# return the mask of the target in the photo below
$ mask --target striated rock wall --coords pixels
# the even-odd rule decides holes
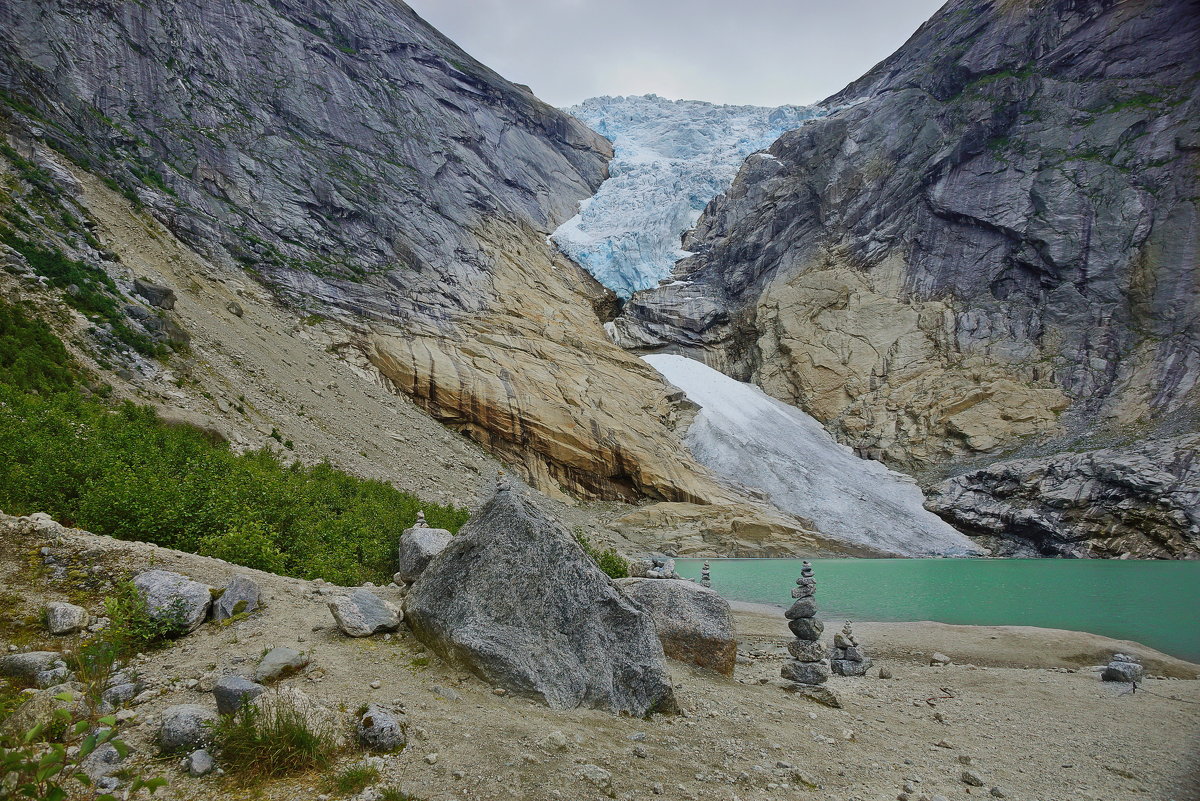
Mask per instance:
[[[1193,435],[1122,448],[1110,448],[1031,459],[1003,461],[943,482],[930,492],[928,507],[979,539],[997,555],[1034,556],[1169,558],[1200,559],[1200,437]]]
[[[911,471],[929,470],[1052,432],[1114,428],[1191,404],[1200,367],[1200,293],[1196,292],[1200,245],[1196,203],[1200,195],[1200,6],[1192,0],[1003,2],[952,0],[891,57],[828,102],[832,113],[782,137],[766,153],[749,157],[730,190],[711,203],[683,247],[697,254],[676,265],[677,284],[637,294],[611,328],[618,343],[647,350],[665,349],[699,358],[813,414],[859,452]]]
[[[476,62],[396,0],[240,2],[236,0],[166,0],[150,3],[0,0],[0,112],[23,137],[42,140],[137,201],[198,253],[218,266],[250,272],[293,309],[345,326],[377,367],[433,414],[520,466],[543,489],[566,488],[602,498],[642,496],[698,501],[725,497],[670,434],[671,392],[652,372],[608,342],[596,317],[615,299],[555,251],[545,238],[605,179],[612,146],[602,137]]]

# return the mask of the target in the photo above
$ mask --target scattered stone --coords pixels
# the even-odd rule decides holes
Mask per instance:
[[[240,614],[248,614],[254,611],[259,606],[260,589],[257,583],[251,576],[244,574],[236,574],[229,582],[221,595],[213,604],[213,619],[219,621],[224,620]]]
[[[226,304],[226,310],[231,314],[239,318],[243,316],[244,312],[243,308],[236,301],[231,301]]]
[[[163,570],[150,570],[137,575],[133,580],[133,584],[145,602],[150,615],[160,620],[177,619],[190,632],[202,624],[207,617],[212,598],[209,587],[180,574]]]
[[[930,659],[930,666],[945,666],[951,664],[951,659],[947,656],[939,652],[935,652]]]
[[[212,737],[212,726],[217,720],[217,715],[206,707],[194,704],[185,704],[168,707],[162,714],[162,720],[157,737],[158,745],[164,753],[171,753],[189,749],[198,749],[208,744]]]
[[[1005,792],[999,786],[995,786],[990,789],[989,793],[992,797],[999,798],[1006,798],[1007,796]]]
[[[1144,677],[1144,668],[1135,657],[1118,652],[1100,674],[1102,681],[1134,683],[1142,681]]]
[[[640,578],[624,578],[614,582],[637,604],[649,612],[667,657],[732,676],[736,660],[737,644],[733,618],[729,603],[716,592],[689,581]]]
[[[424,757],[424,761],[430,765],[434,764],[438,761],[439,755],[437,752],[428,754]]]
[[[893,671],[887,666],[883,666],[879,668],[878,677],[885,680],[892,679],[894,678]]]
[[[392,752],[404,747],[407,743],[406,727],[396,715],[375,704],[370,704],[357,723],[358,738],[368,749],[379,752]]]
[[[579,769],[577,773],[578,777],[594,785],[602,792],[606,794],[612,794],[612,774],[608,771],[594,764],[583,764]]]
[[[838,709],[842,708],[840,700],[835,693],[826,687],[818,685],[817,686],[797,683],[789,683],[783,688],[787,691],[832,708]]]
[[[378,680],[374,680],[369,685],[371,689],[380,689],[382,686],[382,682]]]
[[[599,569],[562,525],[544,514],[503,483],[437,559],[437,570],[425,570],[413,585],[405,601],[406,618],[415,635],[449,661],[515,693],[542,699],[553,708],[600,707],[637,716],[677,709],[661,645],[649,616],[633,603]]]
[[[984,782],[974,771],[968,770],[964,770],[961,774],[961,781],[966,784],[971,786],[978,787],[984,786]]]
[[[53,602],[46,605],[44,612],[44,621],[47,631],[53,635],[65,635],[77,632],[87,627],[90,620],[88,612],[83,608],[73,604],[61,602]]]
[[[280,646],[272,649],[262,658],[255,672],[255,680],[259,682],[265,682],[296,673],[311,663],[308,656],[292,648]]]
[[[399,626],[403,616],[396,607],[366,589],[359,588],[352,591],[349,595],[336,598],[327,604],[342,632],[352,637],[366,637],[380,632],[395,631]]]
[[[265,687],[240,676],[224,676],[215,683],[213,690],[218,713],[222,715],[233,714],[245,704],[267,691]]]
[[[93,752],[86,757],[80,765],[80,769],[90,780],[93,784],[97,784],[103,779],[110,776],[118,770],[123,760],[119,751],[109,742],[96,747]]]
[[[193,777],[200,777],[206,775],[214,770],[215,766],[214,761],[209,752],[203,749],[198,749],[187,756],[184,761],[184,767],[187,773]]]
[[[540,744],[543,750],[564,752],[570,749],[570,742],[564,733],[558,730],[554,730],[541,740]]]
[[[412,583],[418,578],[432,559],[441,553],[452,540],[453,536],[448,530],[429,528],[423,512],[418,512],[417,520],[414,526],[402,532],[398,548],[398,569],[395,575],[397,583]]]
[[[790,681],[811,685],[823,684],[830,676],[830,669],[821,662],[803,662],[793,659],[785,662],[781,670],[782,677]]]
[[[455,701],[460,700],[461,697],[459,693],[452,688],[445,687],[440,685],[434,685],[431,689],[434,695],[448,700]]]

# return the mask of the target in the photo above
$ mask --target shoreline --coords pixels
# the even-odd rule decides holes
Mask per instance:
[[[1029,626],[992,626],[942,623],[934,621],[887,622],[877,621],[854,621],[855,630],[873,658],[914,664],[926,664],[934,651],[946,654],[956,663],[988,667],[1054,669],[1079,669],[1105,665],[1116,652],[1132,653],[1142,659],[1148,675],[1179,679],[1200,679],[1200,665],[1162,652],[1138,642],[1111,638],[1086,632]],[[775,639],[781,649],[790,638],[782,606],[730,600],[740,643],[770,646]],[[834,627],[828,624],[823,639],[831,640]]]

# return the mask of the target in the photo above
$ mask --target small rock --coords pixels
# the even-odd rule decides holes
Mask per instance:
[[[935,652],[930,659],[930,666],[945,666],[951,664],[951,659],[947,656],[939,652]]]
[[[281,646],[272,649],[264,656],[255,672],[256,681],[263,682],[293,674],[310,664],[309,657],[294,649]]]
[[[237,302],[231,301],[226,304],[226,310],[231,314],[239,318],[243,316],[244,312],[243,308]]]
[[[194,704],[185,704],[169,707],[163,713],[157,739],[158,744],[162,751],[168,753],[189,749],[196,749],[206,745],[211,741],[212,732],[211,725],[217,721],[217,715],[208,708]]]
[[[1006,794],[999,786],[995,786],[990,789],[989,793],[992,797],[999,798],[1007,798]]]
[[[612,776],[610,772],[594,764],[584,764],[578,770],[577,775],[580,779],[584,780],[592,784],[606,794],[611,793],[612,789]]]
[[[961,781],[966,784],[971,786],[978,787],[984,786],[984,782],[974,771],[968,770],[964,770],[961,774]]]
[[[176,300],[176,294],[171,288],[153,283],[143,279],[135,279],[133,283],[134,291],[148,302],[152,306],[168,310],[174,307]]]
[[[213,688],[213,693],[215,697],[218,713],[222,715],[232,714],[245,704],[267,691],[265,687],[240,676],[224,676],[216,682]]]
[[[369,686],[372,689],[380,689],[382,686],[382,681],[376,680],[371,682]]]
[[[438,761],[439,755],[437,752],[428,754],[424,757],[424,761],[430,765],[434,764]]]
[[[403,747],[408,743],[404,724],[397,716],[377,705],[371,703],[358,721],[357,730],[359,740],[370,750],[381,752],[393,752]]]
[[[89,623],[89,613],[81,607],[73,604],[61,602],[54,602],[46,605],[44,612],[44,620],[47,631],[53,635],[65,635],[74,633],[87,627]]]
[[[878,677],[885,680],[892,679],[894,678],[894,674],[890,668],[886,666],[882,666],[879,670]]]
[[[543,749],[550,751],[555,751],[564,752],[569,750],[570,742],[564,733],[558,730],[554,730],[541,740],[540,744]]]
[[[364,637],[384,631],[395,631],[404,617],[396,607],[380,598],[368,590],[359,588],[353,591],[347,596],[337,598],[327,604],[342,632],[352,637]]]
[[[220,597],[213,605],[213,618],[218,621],[224,620],[240,614],[253,612],[259,606],[260,588],[253,578],[245,574],[237,574],[229,581]]]
[[[191,753],[185,760],[185,768],[188,774],[193,777],[200,777],[212,772],[215,766],[212,756],[205,749],[200,749]]]
[[[460,700],[461,696],[454,689],[435,684],[431,689],[434,695],[448,700],[455,701]]]

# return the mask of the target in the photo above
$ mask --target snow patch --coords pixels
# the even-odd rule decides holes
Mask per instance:
[[[697,361],[682,356],[659,354],[641,357],[702,409],[686,433],[686,445],[697,460],[728,480],[762,490],[782,510],[813,521],[822,534],[830,538],[906,556],[979,555],[985,553],[967,537],[924,508],[924,495],[913,479],[876,461],[858,458],[851,449],[836,442],[815,419],[796,408],[771,397],[753,385],[739,382]]]

